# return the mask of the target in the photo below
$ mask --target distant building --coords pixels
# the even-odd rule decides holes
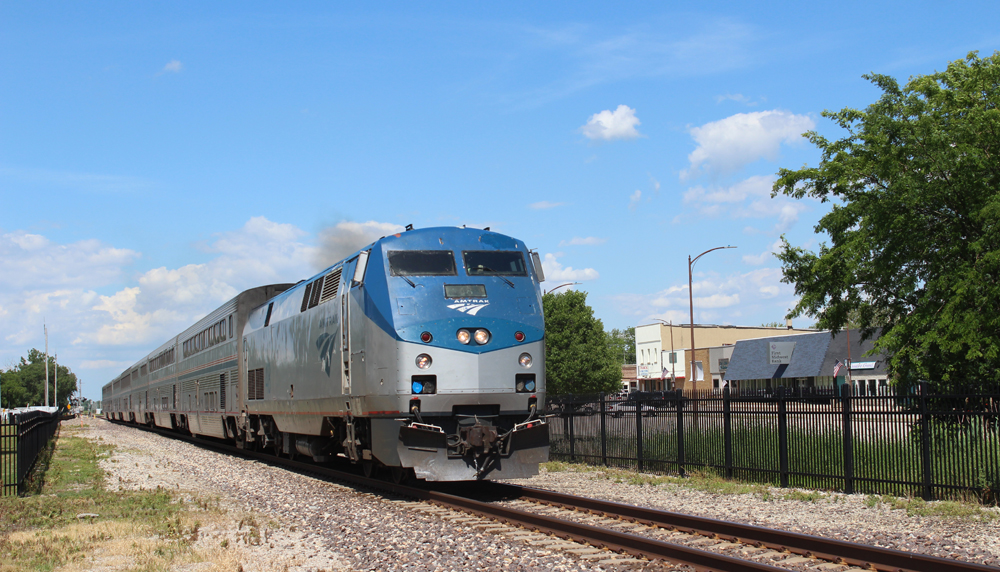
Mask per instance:
[[[745,389],[774,389],[780,386],[831,389],[836,385],[851,383],[857,395],[882,395],[889,388],[885,357],[881,355],[866,355],[873,347],[875,339],[862,341],[860,330],[841,331],[835,335],[828,331],[790,335],[739,341],[735,344],[726,374],[726,381],[734,387]]]
[[[692,390],[719,389],[725,379],[734,344],[741,340],[766,337],[795,332],[817,332],[813,329],[795,329],[788,325],[784,327],[756,327],[695,324],[694,373],[691,372],[691,325],[671,325],[658,323],[636,326],[636,342],[637,384],[639,390],[650,391],[677,389]]]
[[[634,364],[626,364],[622,366],[622,391],[627,392],[636,391],[638,388],[638,381],[636,376],[637,366]]]

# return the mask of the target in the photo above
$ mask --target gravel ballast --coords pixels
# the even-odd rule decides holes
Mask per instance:
[[[223,455],[183,442],[100,420],[90,421],[86,436],[116,446],[116,454],[102,462],[109,488],[154,489],[158,487],[216,497],[225,509],[259,515],[265,537],[259,546],[240,545],[243,572],[287,569],[291,572],[383,570],[463,570],[546,571],[672,569],[663,563],[619,564],[599,565],[562,552],[537,547],[411,510],[383,498],[255,461]],[[720,519],[1000,566],[1000,520],[978,522],[907,515],[906,511],[889,509],[884,503],[866,507],[863,495],[826,494],[817,501],[785,500],[785,491],[776,488],[768,501],[755,494],[729,495],[708,493],[675,484],[637,485],[616,482],[597,471],[544,472],[537,477],[515,481],[523,485]],[[246,530],[204,530],[200,542],[217,544],[224,538],[238,539]]]

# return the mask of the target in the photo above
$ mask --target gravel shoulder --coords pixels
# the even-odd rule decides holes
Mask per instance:
[[[238,570],[245,572],[280,570],[294,572],[382,570],[447,571],[451,570],[560,571],[634,569],[666,570],[672,567],[659,563],[606,567],[559,552],[540,549],[403,508],[377,496],[249,460],[227,456],[131,428],[97,420],[89,424],[87,437],[116,446],[116,454],[102,462],[109,488],[138,489],[167,488],[195,498],[213,498],[227,518],[216,519],[202,527],[197,546],[207,555],[205,563],[185,566],[185,571]],[[784,499],[786,491],[776,490],[767,501],[756,495],[723,495],[696,490],[676,484],[638,485],[617,482],[601,471],[568,471],[542,473],[535,478],[512,481],[518,484],[756,525],[1000,566],[1000,520],[978,522],[909,515],[881,504],[867,506],[863,495],[828,494],[813,502]]]

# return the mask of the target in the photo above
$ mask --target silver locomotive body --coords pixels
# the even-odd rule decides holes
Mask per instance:
[[[548,427],[537,415],[538,403],[544,403],[544,323],[539,286],[541,271],[538,259],[517,240],[487,231],[436,227],[385,237],[311,279],[290,287],[273,285],[267,299],[252,305],[253,291],[245,292],[149,356],[147,361],[173,349],[183,358],[156,370],[161,378],[139,374],[133,383],[131,372],[104,388],[112,397],[110,415],[234,440],[240,446],[268,449],[280,454],[309,456],[320,462],[339,455],[370,469],[387,466],[398,477],[412,470],[419,479],[440,480],[515,478],[533,475],[548,456]],[[153,400],[135,401],[137,385],[154,391]],[[162,400],[179,385],[179,397]],[[196,338],[207,330],[211,343]],[[119,387],[128,376],[130,387]]]

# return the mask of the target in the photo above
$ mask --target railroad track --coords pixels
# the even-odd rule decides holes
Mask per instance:
[[[264,453],[243,450],[211,440],[188,437],[157,429],[150,430],[169,436],[182,438],[198,445],[271,463],[360,487],[389,493],[387,500],[399,506],[551,550],[559,550],[605,565],[618,566],[656,559],[705,571],[736,572],[811,570],[818,572],[938,572],[944,570],[959,572],[999,572],[993,567],[778,530],[734,523],[509,484],[489,482],[439,485],[407,486]]]

